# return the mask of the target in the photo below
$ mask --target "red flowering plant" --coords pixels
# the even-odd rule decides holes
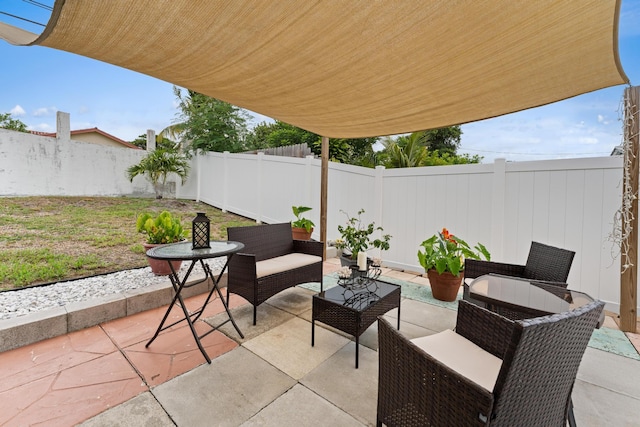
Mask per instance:
[[[464,262],[465,258],[490,260],[490,255],[485,246],[479,243],[472,249],[465,241],[452,234],[444,227],[441,232],[422,242],[421,248],[418,252],[418,258],[421,265],[426,270],[434,269],[440,274],[448,271],[457,277],[464,269]]]

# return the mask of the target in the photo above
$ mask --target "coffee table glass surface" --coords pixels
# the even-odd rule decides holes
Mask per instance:
[[[318,321],[351,335],[355,337],[356,348],[355,359],[355,367],[358,368],[359,345],[359,338],[362,333],[377,320],[377,317],[395,308],[398,309],[397,327],[400,328],[400,304],[401,286],[374,279],[369,279],[366,286],[336,286],[313,296],[312,313],[312,347],[315,341],[315,322]]]

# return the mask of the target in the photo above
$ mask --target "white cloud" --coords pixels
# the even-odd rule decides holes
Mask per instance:
[[[10,114],[13,116],[22,116],[26,114],[25,110],[19,105],[17,105],[12,109],[10,110]]]
[[[603,115],[599,114],[597,117],[598,124],[599,123],[603,123],[601,124],[607,125],[611,123],[611,121]]]
[[[51,125],[46,123],[41,123],[34,126],[32,126],[28,127],[32,130],[43,132],[54,132],[55,128]]]
[[[78,110],[78,114],[86,114],[90,112],[90,110],[88,106],[83,105],[81,106],[80,106]]]
[[[43,107],[36,109],[33,113],[32,112],[33,116],[38,117],[49,116],[56,113],[57,109],[56,107]]]

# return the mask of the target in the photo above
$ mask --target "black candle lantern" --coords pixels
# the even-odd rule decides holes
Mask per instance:
[[[192,248],[195,249],[210,248],[210,221],[205,213],[199,212],[192,222]]]

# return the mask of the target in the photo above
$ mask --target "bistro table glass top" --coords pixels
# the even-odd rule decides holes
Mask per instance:
[[[578,308],[593,301],[591,297],[584,293],[525,279],[498,275],[491,274],[478,277],[468,286],[471,296],[486,301],[494,301],[502,304],[523,307],[538,311],[550,313],[560,313]]]
[[[185,241],[176,243],[159,246],[152,248],[147,251],[147,256],[154,259],[175,260],[181,260],[202,259],[218,257],[236,253],[244,248],[244,244],[240,242],[230,241],[210,241],[210,248],[196,249],[192,249],[192,241]]]

